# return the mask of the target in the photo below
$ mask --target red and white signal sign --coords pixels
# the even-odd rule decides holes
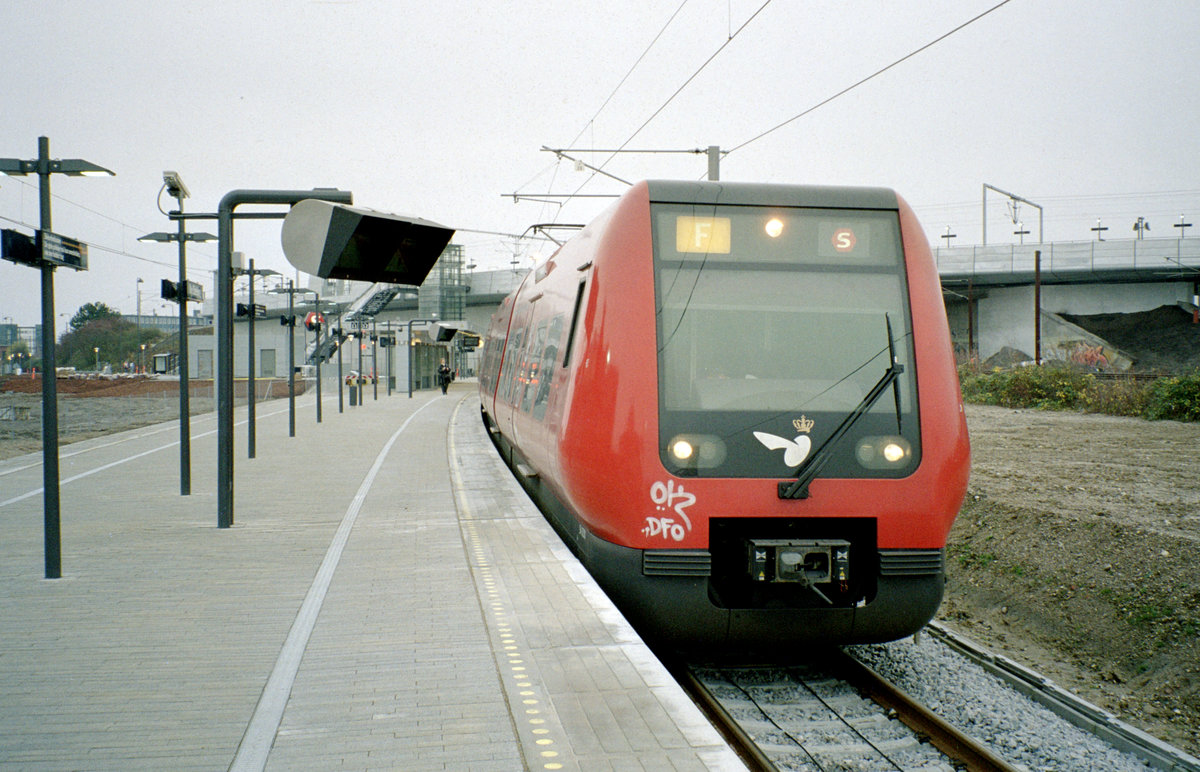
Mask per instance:
[[[857,239],[852,229],[843,227],[835,230],[831,240],[835,250],[839,252],[849,252],[853,250],[857,243]]]
[[[314,330],[318,324],[319,325],[323,326],[325,321],[324,316],[311,310],[305,315],[304,324],[307,330]]]

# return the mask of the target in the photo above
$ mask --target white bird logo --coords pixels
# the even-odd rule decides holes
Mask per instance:
[[[811,439],[805,435],[797,435],[793,441],[768,433],[755,431],[752,435],[769,450],[785,449],[783,462],[790,467],[798,467],[808,455],[811,447]]]

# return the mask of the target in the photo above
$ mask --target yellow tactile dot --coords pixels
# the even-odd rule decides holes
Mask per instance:
[[[554,741],[551,739],[545,738],[541,738],[543,739],[538,739],[534,742],[539,745],[552,745]]]
[[[545,719],[537,718],[533,718],[535,719],[530,719],[529,724],[539,725],[545,723]],[[547,730],[538,730],[541,731],[549,731]]]
[[[540,710],[535,708],[529,708],[524,712],[528,715],[540,715]]]
[[[546,728],[538,728],[531,730],[533,734],[548,734],[550,730]]]
[[[546,751],[542,751],[540,755],[546,758],[553,758],[559,755],[557,751],[548,750]]]
[[[545,770],[559,770],[563,768],[562,764],[554,762],[542,765]]]

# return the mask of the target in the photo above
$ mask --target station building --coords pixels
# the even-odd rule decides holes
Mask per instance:
[[[449,244],[421,287],[305,277],[306,284],[290,292],[256,278],[253,305],[262,306],[264,314],[254,320],[255,378],[286,378],[290,361],[304,377],[315,377],[317,361],[321,361],[323,382],[337,377],[338,355],[333,330],[341,330],[346,337],[341,348],[341,375],[347,382],[360,377],[407,392],[411,367],[413,390],[436,388],[436,370],[443,359],[462,377],[476,374],[480,352],[471,346],[471,334],[480,338],[501,300],[520,284],[525,272],[511,269],[477,272],[465,265],[463,246]],[[189,376],[196,379],[213,379],[216,359],[215,326],[189,329]],[[249,373],[250,318],[234,317],[234,379],[246,379]],[[250,306],[248,275],[235,282],[235,303]],[[318,309],[324,321],[318,342],[316,331],[310,328]],[[205,300],[204,312],[210,319],[215,311],[212,300]]]

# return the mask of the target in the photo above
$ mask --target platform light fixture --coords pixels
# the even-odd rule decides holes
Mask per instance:
[[[42,303],[42,346],[43,375],[42,382],[43,495],[45,546],[45,575],[47,579],[61,578],[60,509],[59,488],[59,462],[56,378],[45,376],[56,372],[55,349],[55,319],[53,289],[53,273],[56,265],[40,255]],[[116,176],[111,170],[82,159],[50,159],[48,137],[40,136],[38,140],[38,155],[36,159],[0,158],[0,172],[10,176],[37,174],[39,178],[40,232],[52,235],[50,174],[64,174],[70,176]]]
[[[190,398],[188,355],[188,325],[187,302],[189,298],[186,274],[186,241],[205,242],[217,240],[218,236],[205,232],[187,233],[185,219],[179,218],[176,233],[156,232],[143,235],[137,239],[143,242],[178,243],[178,282],[175,300],[178,304],[179,324],[179,345],[178,368],[180,383],[179,397],[180,435],[180,495],[190,495]],[[184,211],[183,200],[190,197],[190,192],[176,171],[163,171],[163,187],[159,195],[164,191],[177,200],[179,215]]]

